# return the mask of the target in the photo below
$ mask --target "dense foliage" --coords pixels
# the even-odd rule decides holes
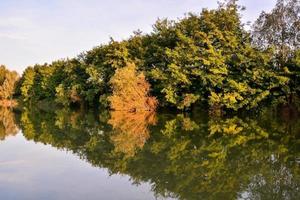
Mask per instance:
[[[96,106],[109,106],[109,99],[115,88],[111,86],[111,79],[117,70],[124,67],[129,63],[134,63],[138,71],[143,72],[151,85],[151,94],[157,98],[161,107],[175,107],[179,109],[190,109],[194,105],[199,104],[208,106],[213,110],[230,110],[251,109],[266,103],[279,103],[288,104],[300,94],[299,83],[300,52],[299,47],[300,39],[298,34],[300,21],[299,0],[279,0],[275,8],[269,13],[263,12],[253,27],[252,36],[242,25],[240,12],[244,9],[236,4],[236,0],[228,0],[216,9],[210,10],[204,8],[200,14],[189,14],[179,21],[159,20],[153,25],[153,32],[145,35],[138,31],[127,40],[119,41],[111,40],[108,44],[99,46],[73,59],[56,61],[50,64],[38,65],[26,69],[21,79],[19,92],[23,100],[27,102],[45,100],[51,100],[66,106],[73,104]],[[280,33],[284,33],[284,39],[280,38]],[[286,59],[286,49],[288,49],[288,59]]]

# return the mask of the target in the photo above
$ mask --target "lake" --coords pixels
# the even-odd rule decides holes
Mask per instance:
[[[19,110],[0,109],[0,199],[41,199],[45,200],[60,199],[124,199],[128,200],[157,199],[280,199],[300,199],[300,119],[267,109],[258,114],[240,114],[239,116],[211,117],[205,111],[197,110],[188,114],[161,111],[157,113],[130,113],[99,111],[76,111],[63,109],[51,110],[25,109]]]

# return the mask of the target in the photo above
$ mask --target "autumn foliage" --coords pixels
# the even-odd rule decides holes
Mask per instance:
[[[110,105],[112,110],[121,111],[137,112],[142,111],[152,111],[156,109],[158,102],[156,98],[149,96],[150,84],[147,82],[143,73],[137,73],[135,64],[129,64],[122,68],[116,70],[115,75],[111,78],[110,82],[112,86],[113,90],[113,96],[109,97]]]
[[[16,102],[11,100],[13,95],[15,91],[16,84],[19,79],[17,72],[8,70],[5,66],[1,65],[0,68],[0,104],[2,107],[6,107],[15,106]]]

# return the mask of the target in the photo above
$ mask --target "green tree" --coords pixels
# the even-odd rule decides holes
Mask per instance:
[[[161,87],[161,91],[165,96],[166,101],[181,109],[188,108],[197,101],[205,104],[209,104],[212,109],[230,109],[237,110],[243,108],[249,109],[257,106],[265,100],[270,98],[271,90],[282,87],[288,81],[283,77],[274,73],[268,66],[270,59],[270,54],[257,50],[251,46],[249,34],[243,28],[238,11],[242,8],[233,2],[222,5],[216,10],[203,10],[200,16],[191,14],[187,17],[174,25],[176,31],[177,41],[176,46],[172,49],[166,49],[166,56],[169,63],[164,67],[158,67],[152,70],[151,74],[154,79],[160,82]]]
[[[31,67],[27,67],[24,72],[20,81],[20,92],[24,101],[27,101],[35,97],[33,96],[35,95],[33,91],[34,82],[35,74],[36,74],[33,68]]]

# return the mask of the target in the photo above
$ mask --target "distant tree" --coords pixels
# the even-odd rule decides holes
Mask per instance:
[[[19,78],[18,73],[14,71],[9,71],[5,66],[1,65],[0,68],[0,99],[11,99],[13,95],[15,90],[16,84]]]
[[[129,63],[125,67],[117,69],[114,76],[111,78],[110,82],[112,86],[113,93],[111,97],[109,97],[110,105],[111,105],[111,109],[119,111],[128,111],[132,112],[141,111],[150,111],[155,110],[158,103],[157,102],[156,98],[149,95],[150,89],[150,84],[147,82],[143,73],[137,73],[135,64]]]
[[[276,5],[274,9],[269,13],[263,12],[261,14],[254,24],[252,33],[253,37],[253,42],[260,48],[264,49],[271,48],[275,48],[276,57],[278,61],[278,65],[284,68],[284,66],[293,52],[300,47],[300,0],[278,0]]]

